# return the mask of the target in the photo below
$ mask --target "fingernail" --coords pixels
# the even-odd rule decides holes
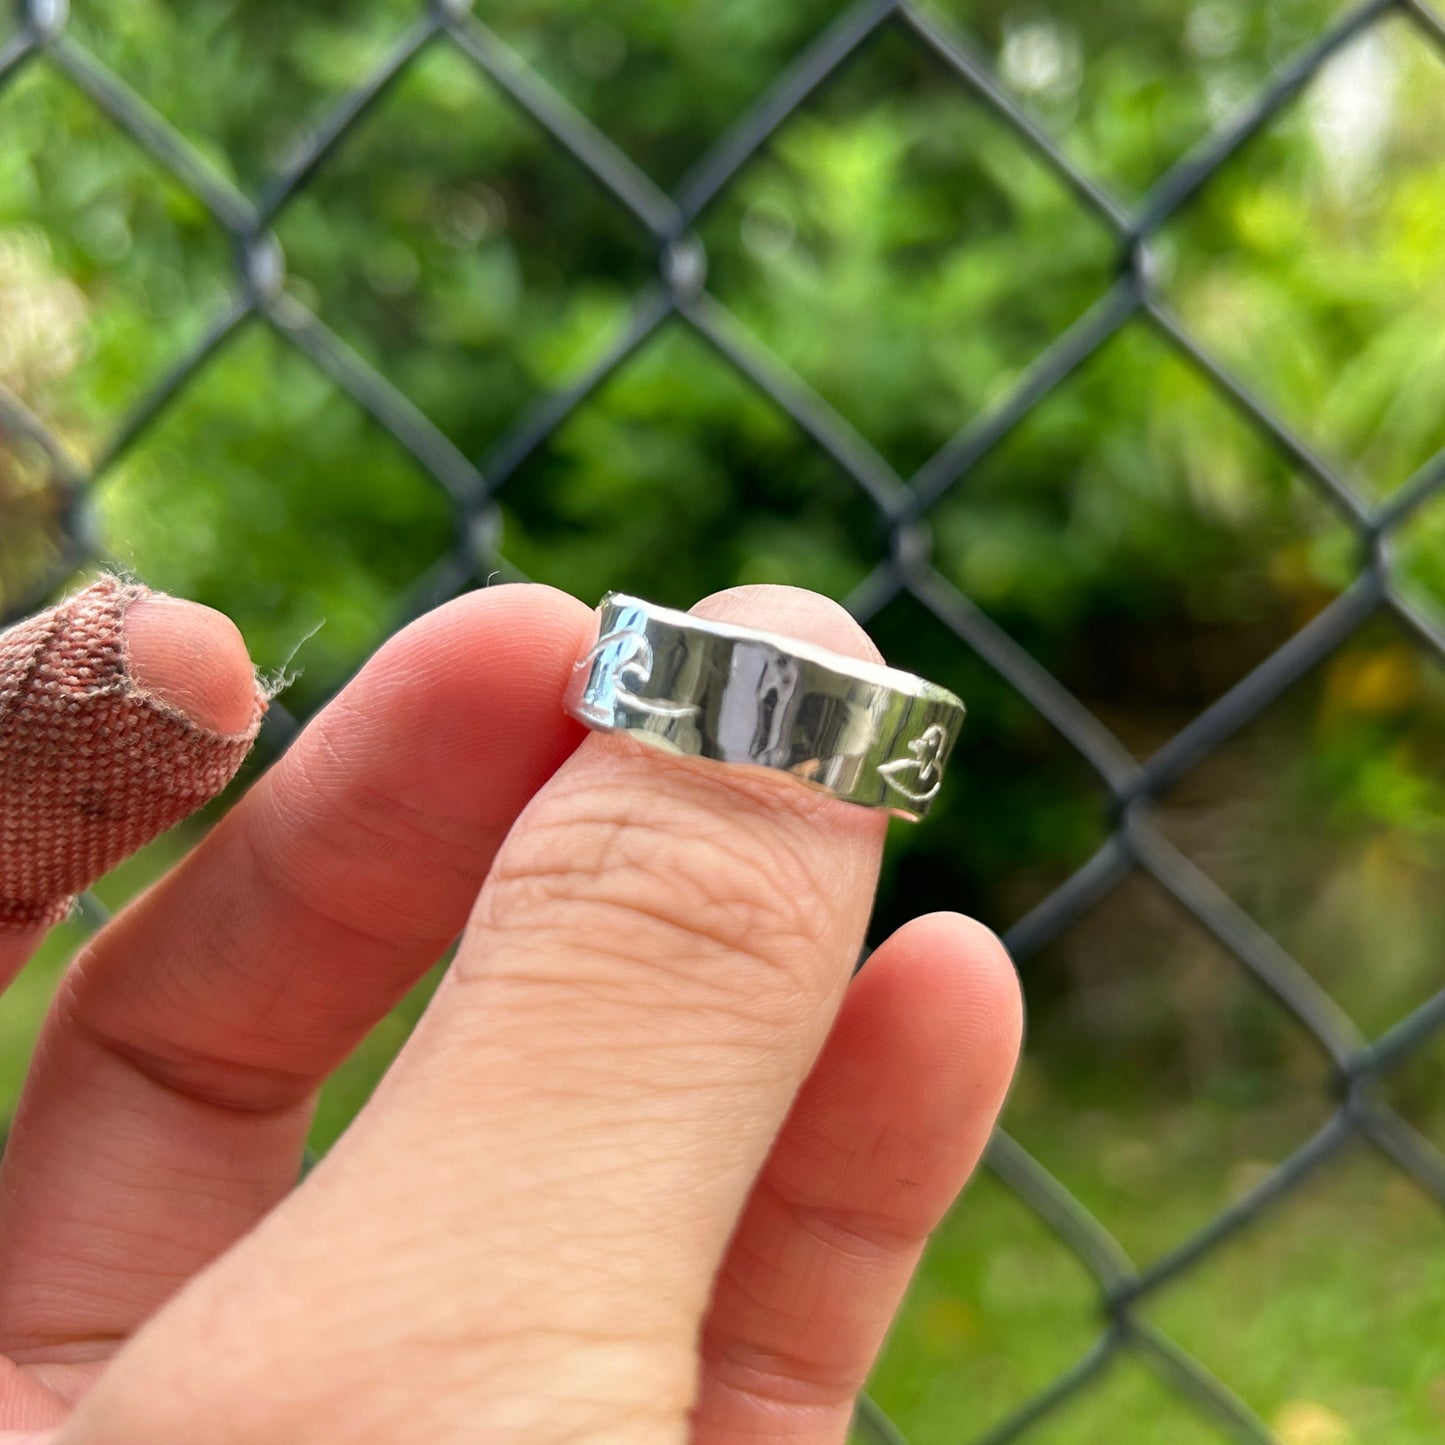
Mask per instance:
[[[123,625],[131,679],[140,690],[183,714],[202,729],[230,736],[250,731],[264,706],[246,646],[237,626],[225,615],[201,604],[162,595],[151,595],[134,602],[126,612]]]

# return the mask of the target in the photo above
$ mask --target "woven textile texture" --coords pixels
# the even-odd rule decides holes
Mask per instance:
[[[129,854],[215,797],[233,778],[257,736],[267,703],[258,684],[253,725],[232,736],[208,731],[137,686],[130,673],[122,623],[129,608],[151,591],[108,575],[57,606],[0,634],[0,931],[17,931],[60,921],[75,895]]]

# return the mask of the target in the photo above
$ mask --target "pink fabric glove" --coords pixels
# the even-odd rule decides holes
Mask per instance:
[[[143,845],[216,796],[232,779],[254,743],[266,708],[266,697],[255,682],[251,720],[238,732],[210,731],[144,687],[133,677],[123,622],[135,603],[157,596],[147,588],[106,575],[80,593],[0,635],[0,933],[26,931],[58,921],[68,912],[73,896]]]

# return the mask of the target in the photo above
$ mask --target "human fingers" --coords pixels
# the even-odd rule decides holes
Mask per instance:
[[[49,1020],[0,1175],[0,1349],[33,1360],[63,1341],[96,1339],[107,1352],[188,1277],[245,1232],[294,1185],[316,1086],[459,934],[497,845],[527,798],[574,746],[582,731],[561,713],[560,695],[590,616],[585,605],[550,588],[511,586],[474,593],[422,619],[390,642],[181,866],[102,931],[70,972]]]
[[[591,736],[528,804],[499,853],[448,977],[403,1055],[352,1129],[295,1194],[155,1318],[111,1365],[61,1437],[69,1445],[203,1438],[215,1445],[284,1440],[476,1442],[680,1442],[697,1379],[697,1336],[715,1269],[771,1142],[827,1031],[862,939],[876,881],[885,820],[770,773],[666,757],[619,735]],[[861,656],[872,646],[841,609],[810,594],[765,587],[710,600],[705,611]]]
[[[957,915],[939,913],[912,920],[879,947],[850,987],[826,1045],[795,1103],[748,1203],[717,1279],[703,1335],[702,1382],[694,1419],[694,1445],[835,1445],[846,1438],[853,1407],[927,1238],[974,1168],[1002,1103],[1019,1051],[1022,1011],[1014,968],[994,934]]]
[[[87,589],[0,634],[0,989],[10,981],[78,893],[136,849],[207,801],[229,782],[255,737],[265,707],[243,642],[233,623],[218,612],[105,576]]]

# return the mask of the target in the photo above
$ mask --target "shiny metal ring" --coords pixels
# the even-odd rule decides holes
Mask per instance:
[[[625,732],[671,753],[782,771],[802,783],[848,801],[912,820],[923,818],[939,792],[943,770],[962,724],[965,706],[950,691],[908,673],[845,657],[803,642],[741,626],[710,621],[618,593],[609,593],[598,606],[598,639],[576,664],[565,696],[566,711],[595,730]]]

